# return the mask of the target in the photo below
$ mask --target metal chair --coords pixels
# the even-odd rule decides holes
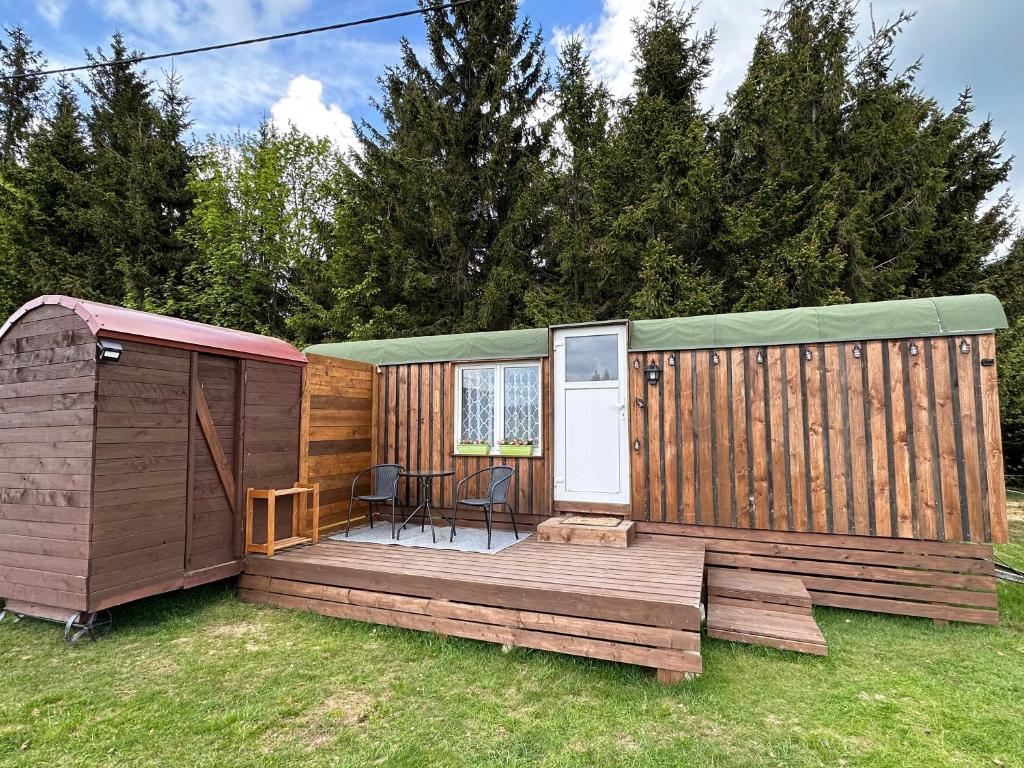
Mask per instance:
[[[491,549],[492,515],[494,506],[503,506],[507,508],[511,517],[514,534],[518,541],[518,533],[515,520],[515,511],[508,499],[509,486],[516,469],[506,466],[496,466],[482,469],[467,476],[460,481],[456,490],[456,500],[451,523],[451,530],[450,541],[454,540],[456,518],[459,505],[484,509],[488,537],[487,548]],[[461,490],[464,484],[475,477],[487,473],[487,498],[461,498]]]
[[[397,490],[402,466],[397,464],[378,464],[369,467],[359,473],[353,480],[345,536],[349,535],[351,525],[353,505],[356,500],[368,502],[369,506],[368,517],[371,529],[373,525],[373,518],[374,504],[391,502],[392,530],[392,539],[395,535],[395,526],[396,504],[398,500],[398,494]],[[369,472],[373,472],[373,493],[369,494],[356,496],[356,485],[363,476]]]

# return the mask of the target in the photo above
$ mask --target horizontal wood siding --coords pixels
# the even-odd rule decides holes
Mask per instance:
[[[242,488],[279,489],[292,487],[299,479],[300,409],[301,405],[303,369],[297,366],[246,360],[244,380],[243,449]],[[266,540],[266,501],[257,501],[255,506],[254,531],[257,543]],[[278,539],[291,536],[291,510],[287,507],[278,510],[275,532]]]
[[[135,342],[123,342],[124,352],[119,363],[97,366],[99,397],[97,412],[90,577],[90,610],[95,610],[182,586],[185,564],[189,396],[191,368],[189,351]]]
[[[374,415],[374,368],[368,364],[315,355],[310,355],[303,384],[301,481],[320,484],[321,496],[320,522],[322,531],[335,529],[346,522],[352,483],[357,473],[373,463],[372,422]],[[354,520],[364,520],[365,505],[359,504],[353,510]],[[359,490],[360,494],[369,492],[370,480],[367,475]]]
[[[736,349],[631,353],[633,517],[644,521],[948,541],[1005,542],[1007,537],[993,336],[987,335]],[[663,368],[662,383],[653,388],[643,383],[642,368],[653,361]]]
[[[18,320],[0,342],[0,598],[74,610],[86,609],[95,412],[95,341],[82,320],[65,307],[47,306],[34,309]]]

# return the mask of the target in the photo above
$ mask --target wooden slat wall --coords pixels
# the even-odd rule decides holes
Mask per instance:
[[[185,559],[189,396],[192,358],[188,351],[132,342],[122,342],[124,351],[119,363],[97,365],[98,394],[89,590],[91,611],[181,586]]]
[[[549,357],[542,360],[542,457],[526,458],[456,456],[454,417],[456,363],[446,362],[383,366],[377,377],[376,411],[379,415],[374,428],[374,444],[379,447],[375,460],[400,464],[409,469],[454,469],[455,476],[434,482],[435,501],[444,509],[451,509],[457,483],[469,474],[489,466],[508,465],[516,469],[511,492],[517,508],[516,522],[526,528],[532,527],[550,515],[552,502],[552,482],[550,462],[552,433],[550,400],[551,380]],[[413,484],[402,484],[400,491],[403,502],[407,507],[416,505],[416,491]],[[468,522],[480,522],[483,515],[463,506],[459,511],[459,519]],[[486,487],[477,482],[469,482],[465,490],[471,496],[480,497],[486,495]],[[508,514],[495,512],[495,526],[509,527]]]
[[[995,356],[993,335],[861,342],[861,358],[853,358],[854,342],[783,347],[631,353],[633,511],[637,519],[659,522],[950,541],[1005,542],[1007,536],[995,364],[981,365]],[[643,383],[642,368],[653,360],[663,368],[662,384],[654,388]],[[961,339],[970,345],[965,355],[960,349]],[[920,354],[909,354],[913,343]]]
[[[345,523],[354,475],[373,463],[397,463],[411,469],[455,469],[455,477],[434,481],[435,504],[450,510],[456,485],[466,475],[489,466],[508,465],[517,468],[512,491],[517,505],[517,522],[527,529],[546,518],[551,512],[551,477],[547,458],[550,454],[550,403],[544,400],[543,458],[470,457],[454,455],[454,363],[430,363],[382,366],[378,372],[375,366],[312,355],[307,370],[303,428],[308,437],[304,439],[303,480],[321,483],[321,519],[327,529]],[[416,503],[416,487],[403,481],[399,488],[401,503],[407,509]],[[464,507],[459,511],[461,521],[479,523],[483,516]],[[550,370],[546,359],[542,365],[542,384],[545,394],[550,390]],[[495,513],[495,526],[510,526],[507,514]],[[469,483],[469,495],[483,496],[480,483]],[[366,511],[357,506],[352,519],[363,522]],[[369,491],[369,478],[357,491]]]
[[[300,425],[303,367],[255,361],[244,361],[244,408],[242,428],[243,460],[241,489],[253,488],[262,489],[292,487],[299,479]],[[291,536],[291,517],[288,507],[279,508],[275,532],[278,539]],[[254,528],[257,541],[265,541],[266,521],[265,501],[257,501]]]
[[[95,399],[95,340],[83,322],[70,310],[57,306],[42,306],[25,314],[0,341],[0,597],[79,611],[86,608]]]
[[[326,356],[310,355],[303,384],[302,405],[302,440],[300,473],[302,481],[321,483],[321,529],[328,532],[346,522],[352,482],[356,474],[373,463],[371,438],[374,413],[374,368],[364,363],[340,360]],[[364,505],[357,505],[353,511],[353,519],[361,522],[365,515]],[[368,476],[360,486],[360,493],[369,492],[370,482]]]

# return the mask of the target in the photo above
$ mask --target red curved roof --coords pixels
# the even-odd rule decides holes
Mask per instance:
[[[127,340],[264,361],[303,365],[307,362],[305,356],[289,343],[275,338],[89,301],[58,295],[45,295],[32,300],[16,311],[0,329],[0,340],[17,320],[31,310],[44,305],[60,305],[74,311],[97,337]]]

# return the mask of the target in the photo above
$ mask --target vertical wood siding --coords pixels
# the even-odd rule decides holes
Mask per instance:
[[[641,520],[758,529],[957,541],[1007,541],[996,367],[981,362],[995,358],[994,337],[986,335],[733,349],[630,353],[631,453],[634,516]],[[652,361],[663,367],[662,383],[655,388],[644,384],[642,368]],[[960,348],[961,339],[970,345],[965,355]],[[854,346],[860,347],[861,358],[853,358]],[[909,354],[913,342],[919,354]]]
[[[514,498],[517,511],[516,520],[525,527],[534,525],[550,515],[552,502],[552,479],[549,461],[552,447],[550,359],[545,358],[541,365],[542,411],[542,457],[528,458],[455,456],[455,363],[428,363],[382,366],[380,373],[373,373],[376,383],[375,410],[379,415],[372,427],[376,461],[400,464],[409,469],[454,469],[454,477],[435,481],[434,491],[435,500],[441,508],[451,509],[457,484],[468,475],[490,466],[503,465],[514,467],[516,471],[510,495]],[[412,484],[403,482],[399,490],[404,506],[416,505],[416,489]],[[464,494],[478,498],[486,495],[486,487],[477,478],[464,488]],[[459,511],[459,520],[482,521],[480,512],[463,507]],[[506,514],[496,512],[494,518],[496,525],[506,526],[509,522]]]
[[[337,528],[346,522],[353,479],[359,472],[375,462],[371,441],[373,414],[380,411],[374,408],[374,386],[373,367],[367,364],[310,354],[303,384],[302,402],[301,481],[320,483],[320,518],[322,531]],[[365,514],[363,505],[357,505],[353,511],[353,521],[361,521]],[[369,493],[370,483],[368,476],[356,492]]]
[[[86,609],[96,379],[95,340],[83,322],[72,311],[60,306],[43,306],[26,313],[0,341],[0,597],[73,610]]]

